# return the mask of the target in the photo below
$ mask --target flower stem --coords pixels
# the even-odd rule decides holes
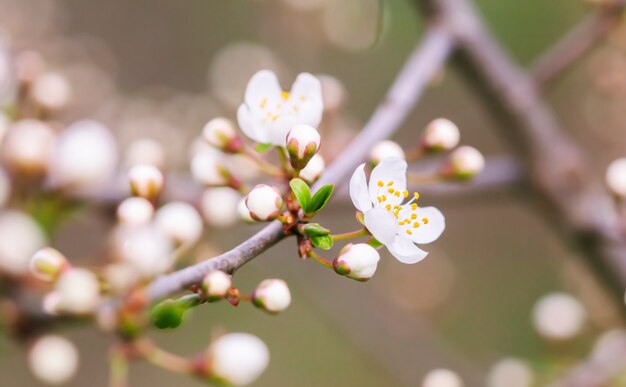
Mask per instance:
[[[134,341],[134,346],[141,356],[151,363],[161,368],[177,373],[190,374],[194,372],[194,364],[192,360],[180,356],[166,351],[158,347],[150,340],[145,338]]]
[[[263,158],[257,153],[253,150],[244,145],[242,153],[255,163],[260,170],[272,176],[283,177],[284,175],[280,168],[278,168]]]
[[[110,358],[109,387],[126,387],[129,385],[128,380],[128,371],[129,367],[128,362],[128,358],[125,349],[122,345],[118,345],[112,348]]]
[[[334,241],[338,241],[351,239],[363,236],[369,235],[369,232],[365,227],[351,232],[344,233],[331,235],[331,237]]]
[[[329,261],[318,255],[318,254],[311,250],[309,253],[309,256],[322,265],[328,268],[332,268],[333,266],[332,262]]]

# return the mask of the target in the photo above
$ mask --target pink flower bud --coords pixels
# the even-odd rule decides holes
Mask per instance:
[[[225,297],[232,285],[231,276],[219,270],[215,270],[207,274],[204,278],[201,285],[203,291],[205,295],[209,301],[213,301]]]
[[[246,205],[252,218],[258,221],[269,221],[275,219],[280,213],[281,208],[283,204],[283,200],[279,191],[276,188],[263,184],[258,185],[249,192],[245,200]]]
[[[469,146],[461,146],[453,151],[449,156],[444,164],[441,173],[448,178],[465,179],[469,179],[480,173],[484,169],[485,161],[484,157],[480,151],[473,147]]]
[[[422,144],[427,150],[438,151],[451,150],[459,144],[460,134],[458,127],[452,121],[442,118],[438,118],[429,123],[426,128],[422,140]]]
[[[154,214],[154,208],[150,201],[141,197],[132,197],[124,200],[117,208],[117,216],[119,223],[126,225],[137,226],[146,225],[151,221]]]
[[[236,153],[240,151],[243,144],[235,129],[234,124],[230,120],[220,117],[210,120],[204,127],[202,133],[204,140],[209,144],[227,153]]]
[[[55,281],[58,276],[66,269],[70,266],[65,256],[57,250],[50,247],[46,247],[36,252],[31,259],[30,264],[30,270],[31,274],[42,281],[51,282]]]
[[[291,304],[291,297],[289,289],[285,281],[278,279],[268,279],[261,282],[254,291],[252,298],[254,305],[271,313],[276,313],[284,311]]]
[[[405,154],[401,146],[395,142],[390,140],[386,140],[377,143],[370,152],[369,157],[370,160],[373,165],[378,165],[383,159],[393,157],[403,159],[405,159]]]
[[[325,163],[323,158],[320,154],[315,154],[307,164],[300,172],[299,177],[311,184],[318,180],[321,175],[324,171],[325,167]]]
[[[320,136],[316,129],[309,125],[296,125],[288,134],[286,140],[286,145],[292,167],[297,170],[305,168],[310,159],[316,154],[320,146]]]
[[[137,165],[130,169],[128,175],[130,182],[131,191],[135,196],[139,196],[147,199],[152,200],[159,196],[163,188],[164,180],[163,174],[157,167],[150,165]]]
[[[333,262],[333,268],[337,273],[362,282],[366,281],[373,276],[377,268],[377,264],[380,258],[379,254],[376,249],[367,244],[362,243],[358,244],[349,244],[342,249],[339,255]]]
[[[41,381],[48,384],[64,384],[70,380],[77,372],[79,361],[79,356],[76,347],[69,341],[61,336],[53,335],[48,335],[40,338],[33,344],[28,354],[28,361],[30,369],[36,378]]]
[[[249,334],[241,333],[230,333],[220,337],[211,344],[207,353],[207,371],[210,377],[219,382],[237,386],[247,385],[251,383],[260,376],[267,367],[269,363],[269,352],[267,346],[257,337]]]

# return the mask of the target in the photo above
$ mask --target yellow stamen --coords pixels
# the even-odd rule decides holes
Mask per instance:
[[[265,109],[265,107],[267,103],[267,98],[263,98],[260,105],[261,109]]]
[[[417,222],[415,222],[413,225],[414,228],[417,228],[421,225]]]
[[[395,183],[393,181],[389,181],[387,184],[387,186],[391,186]]]
[[[425,224],[428,224],[429,220],[428,218],[422,218],[422,222]]]
[[[281,97],[286,100],[289,99],[290,95],[290,93],[286,91],[282,91],[281,93]]]
[[[383,187],[384,185],[383,181],[381,180],[379,181],[377,182],[379,183],[377,183],[379,187]]]
[[[420,196],[418,192],[414,192],[414,199],[417,200],[418,200]]]
[[[391,205],[389,204],[387,204],[385,208],[389,211],[391,209]]]
[[[411,206],[411,208],[413,211],[417,210],[417,204],[413,203]]]
[[[414,220],[418,217],[417,216],[416,214],[412,214],[411,217],[412,220]]]
[[[400,197],[400,191],[395,191],[394,195],[397,197]]]
[[[404,190],[403,193],[404,198],[407,198],[409,194],[410,193],[406,190]]]
[[[409,229],[407,229],[406,232],[407,234],[412,235],[412,231]]]
[[[388,188],[388,193],[393,194],[395,190],[392,188]]]

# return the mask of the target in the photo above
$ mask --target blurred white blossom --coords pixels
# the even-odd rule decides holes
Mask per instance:
[[[267,367],[269,363],[269,352],[266,345],[257,337],[246,333],[230,333],[220,337],[211,344],[208,350],[208,369],[211,376],[219,381],[238,386],[248,385],[257,379]]]
[[[538,333],[545,338],[553,340],[565,340],[570,339],[579,334],[583,327],[586,321],[586,311],[582,304],[575,298],[568,294],[556,292],[544,296],[538,300],[533,309],[532,316],[532,320],[535,328]]]
[[[0,213],[0,270],[1,270],[13,275],[24,275],[28,273],[30,260],[34,253],[45,245],[45,237],[42,231],[36,222],[29,216],[17,210],[7,210]]]
[[[54,335],[47,335],[37,339],[31,348],[28,354],[28,363],[32,373],[40,381],[48,384],[57,385],[66,383],[76,374],[79,363],[79,355],[75,346],[68,340],[60,336]]]

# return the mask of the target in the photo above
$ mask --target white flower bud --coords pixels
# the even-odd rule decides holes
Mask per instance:
[[[216,151],[208,150],[204,150],[194,155],[191,162],[191,169],[192,175],[199,183],[209,186],[213,186],[228,185],[232,177],[230,173],[224,164],[222,158],[225,157]]]
[[[116,172],[118,158],[117,148],[114,138],[108,129],[97,121],[83,120],[73,124],[59,136],[51,166],[51,178],[54,184],[64,187],[78,189],[97,189],[113,179]]]
[[[203,230],[203,224],[202,219],[197,210],[192,206],[184,202],[171,202],[157,210],[155,218],[155,224],[159,230],[176,244],[192,244],[198,242]]]
[[[10,197],[11,193],[11,182],[7,174],[4,169],[0,168],[0,208],[4,207],[7,203]]]
[[[30,270],[31,274],[42,281],[51,282],[55,281],[58,276],[66,269],[70,266],[66,257],[56,249],[50,247],[46,247],[37,251],[30,260]]]
[[[216,188],[208,188],[203,194],[201,204],[203,216],[208,224],[217,227],[227,227],[236,223],[239,218],[238,205],[241,200],[241,195],[234,189],[227,187],[218,187]]]
[[[61,305],[61,297],[57,292],[53,291],[47,293],[42,300],[42,308],[44,312],[50,315],[55,316],[60,315],[63,311]]]
[[[214,300],[222,298],[227,294],[232,285],[231,276],[220,270],[215,270],[207,274],[204,278],[201,285],[203,291],[209,300]]]
[[[284,203],[279,191],[275,188],[261,183],[251,190],[246,197],[245,202],[251,216],[254,220],[261,221],[267,221],[275,219],[280,213],[281,208]]]
[[[252,300],[255,305],[271,313],[276,313],[284,311],[291,304],[291,297],[289,289],[285,281],[278,279],[266,279],[259,284],[254,291],[252,296]]]
[[[65,76],[58,73],[51,72],[42,74],[36,77],[32,86],[31,93],[34,100],[40,105],[47,109],[54,110],[58,110],[64,108],[70,101],[72,94],[72,89]]]
[[[76,347],[69,341],[61,336],[53,335],[47,335],[37,339],[28,354],[28,361],[30,370],[37,379],[47,384],[58,385],[66,383],[76,374],[79,363],[79,356]]]
[[[117,217],[120,224],[134,226],[147,225],[151,220],[154,214],[154,208],[150,201],[141,197],[132,197],[124,200],[117,208]]]
[[[506,358],[495,363],[489,371],[487,377],[487,387],[530,387],[534,385],[534,378],[533,371],[527,363],[513,358]]]
[[[127,234],[119,237],[123,239],[123,249],[121,253],[124,261],[132,265],[136,270],[138,275],[144,278],[150,278],[162,274],[168,270],[174,262],[172,257],[173,249],[172,245],[167,236],[152,226],[138,229],[126,230]]]
[[[586,311],[580,302],[575,298],[568,294],[555,292],[542,297],[534,306],[532,316],[534,326],[537,332],[544,338],[558,341],[571,339],[580,333],[586,321]]]
[[[464,384],[461,378],[454,372],[450,370],[444,369],[436,369],[427,373],[423,380],[422,387],[463,387]]]
[[[132,193],[137,196],[143,197],[147,199],[154,199],[160,194],[163,188],[164,180],[163,174],[157,167],[150,165],[137,165],[130,169],[128,176]]]
[[[113,292],[122,293],[133,287],[140,279],[136,269],[133,265],[128,262],[116,262],[106,266],[103,271],[103,276],[105,281]]]
[[[246,200],[247,199],[243,198],[239,201],[237,209],[239,216],[243,221],[250,223],[254,222],[254,220],[251,216],[246,204]]]
[[[383,159],[391,157],[397,157],[395,158],[405,159],[405,153],[400,145],[393,141],[389,140],[385,140],[377,143],[371,150],[369,154],[369,158],[372,164],[376,165],[380,163]]]
[[[2,155],[8,166],[17,172],[29,175],[33,174],[38,175],[46,173],[50,159],[54,149],[55,135],[54,131],[46,124],[40,121],[32,119],[25,119],[16,122],[11,126],[2,144]]]
[[[125,160],[124,162],[127,167],[131,168],[137,165],[153,165],[161,170],[165,165],[165,153],[162,145],[156,140],[149,138],[139,138],[131,143],[126,150],[125,155]]]
[[[55,290],[60,298],[60,307],[65,312],[76,314],[87,314],[92,312],[96,309],[100,302],[100,285],[98,279],[91,271],[81,268],[73,268],[63,272],[58,279],[55,285]]]
[[[307,164],[306,167],[301,170],[299,174],[299,177],[311,184],[318,180],[321,175],[324,171],[325,167],[325,163],[323,158],[320,154],[315,154]]]
[[[460,139],[460,133],[458,127],[451,121],[443,118],[439,118],[430,122],[426,127],[422,140],[422,144],[426,149],[434,151],[442,151],[454,149],[458,144]]]
[[[337,273],[359,281],[366,281],[373,276],[377,268],[377,264],[380,258],[379,254],[375,248],[367,244],[361,243],[357,244],[349,244],[342,249],[339,255],[333,262],[333,268]]]
[[[203,128],[202,135],[205,141],[209,144],[225,152],[231,153],[235,153],[241,150],[242,146],[242,142],[235,129],[233,122],[225,118],[219,117],[209,121]]]
[[[269,363],[269,351],[266,345],[258,337],[245,333],[230,333],[220,337],[211,344],[208,350],[208,371],[211,377],[218,381],[237,386],[241,386],[250,384],[260,376],[267,367]]]
[[[619,197],[626,199],[626,158],[621,158],[615,160],[611,163],[607,169],[605,178],[607,186],[613,193]]]
[[[24,275],[28,273],[30,260],[34,253],[45,245],[45,238],[43,233],[35,221],[29,216],[21,212],[14,210],[8,210],[0,213],[0,269],[12,275]]]
[[[485,160],[481,152],[475,148],[470,146],[461,146],[453,151],[449,156],[447,161],[444,165],[442,172],[443,175],[451,178],[468,179],[473,177],[481,172],[484,168],[485,164]]]
[[[317,152],[319,150],[321,139],[319,134],[315,128],[309,125],[297,125],[287,134],[286,143],[287,150],[289,154],[290,163],[294,169],[299,170],[303,169],[309,161]]]

